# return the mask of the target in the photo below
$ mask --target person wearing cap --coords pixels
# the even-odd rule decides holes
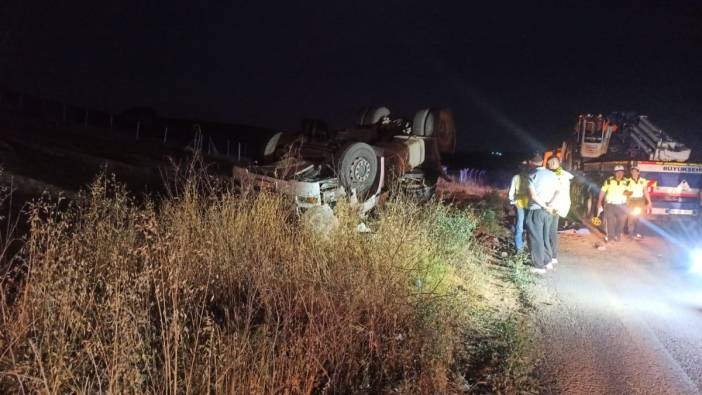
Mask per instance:
[[[524,224],[527,207],[529,203],[529,193],[528,189],[529,177],[528,165],[524,161],[519,168],[519,173],[514,175],[512,178],[508,194],[509,203],[514,206],[516,211],[514,230],[515,244],[516,252],[519,253],[523,250],[524,242],[523,238],[524,230]]]
[[[648,189],[648,180],[640,176],[640,171],[636,165],[631,167],[630,171],[629,184],[630,194],[627,201],[628,210],[629,214],[628,219],[628,230],[630,235],[637,239],[641,239],[642,237],[639,227],[639,220],[642,215],[644,215],[650,211],[652,206],[650,195]]]
[[[547,269],[552,269],[552,253],[549,238],[549,233],[551,228],[554,210],[552,204],[558,193],[559,182],[555,173],[543,167],[543,157],[539,154],[535,154],[530,162],[535,168],[529,177],[529,191],[530,201],[525,223],[527,230],[528,242],[533,266],[532,271],[539,274],[545,273]]]
[[[553,202],[553,207],[555,211],[553,217],[549,235],[549,239],[551,250],[552,264],[557,264],[558,236],[558,226],[560,218],[566,218],[569,212],[571,204],[570,193],[570,184],[574,176],[570,173],[562,168],[560,159],[555,154],[547,160],[547,168],[553,172],[557,176],[559,185],[557,194]]]
[[[624,177],[625,173],[625,167],[617,164],[614,168],[614,176],[610,176],[604,183],[601,189],[597,205],[598,213],[604,209],[605,220],[606,224],[606,232],[605,241],[620,241],[627,215],[627,203],[628,197],[631,193],[629,187],[629,180]],[[603,208],[603,200],[605,204]]]

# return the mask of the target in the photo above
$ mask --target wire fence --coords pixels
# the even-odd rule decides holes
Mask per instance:
[[[0,88],[0,110],[27,118],[49,127],[81,127],[87,129],[110,129],[134,138],[135,142],[147,140],[160,142],[164,145],[198,148],[203,154],[223,159],[240,161],[250,159],[250,148],[248,143],[234,137],[236,125],[219,124],[213,125],[198,121],[162,118],[148,109],[134,109],[118,114],[69,104],[59,101],[36,96],[23,94],[10,90]]]
[[[492,187],[490,188],[503,189],[508,187],[512,176],[511,172],[505,170],[470,168],[463,168],[454,170],[448,169],[446,170],[448,175],[453,179],[454,183],[463,186]]]

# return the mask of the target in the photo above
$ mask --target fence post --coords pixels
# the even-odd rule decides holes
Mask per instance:
[[[167,143],[168,131],[168,127],[166,126],[164,130],[163,144],[166,144]]]
[[[197,124],[196,123],[193,127],[194,132],[195,136],[195,141],[196,149],[201,152],[202,152],[202,142],[203,136],[201,127]]]
[[[237,161],[240,161],[241,159],[241,144],[239,141],[237,144],[238,146]]]
[[[136,128],[136,140],[139,140],[140,128],[140,121],[137,121]]]
[[[231,140],[227,139],[226,152],[227,157],[231,156],[230,155],[230,141]]]

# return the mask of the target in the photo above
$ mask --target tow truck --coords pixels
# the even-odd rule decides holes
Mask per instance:
[[[660,222],[668,220],[695,220],[700,214],[700,192],[702,188],[702,163],[690,163],[691,149],[674,139],[667,133],[650,121],[648,116],[628,113],[613,113],[607,116],[587,114],[579,115],[571,138],[563,143],[558,152],[567,168],[577,176],[572,186],[571,195],[576,214],[585,218],[597,216],[596,205],[600,188],[604,180],[611,175],[616,165],[637,166],[643,178],[649,181],[648,187],[652,202],[652,209],[649,220]]]
[[[302,130],[294,132],[279,132],[272,135],[264,145],[260,163],[251,163],[233,168],[233,178],[240,183],[273,190],[286,194],[292,198],[298,210],[305,210],[316,206],[327,205],[334,206],[339,199],[346,197],[363,215],[378,204],[384,191],[388,190],[389,185],[398,185],[399,189],[421,200],[426,200],[433,195],[438,178],[447,177],[441,165],[441,154],[455,152],[456,132],[452,114],[448,109],[424,109],[417,111],[411,121],[394,115],[385,107],[363,109],[359,114],[357,125],[349,128],[331,130],[321,121],[304,122]]]

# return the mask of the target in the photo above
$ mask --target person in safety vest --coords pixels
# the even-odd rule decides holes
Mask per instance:
[[[612,240],[617,241],[621,240],[621,237],[627,216],[627,203],[628,197],[631,193],[629,187],[629,181],[625,176],[625,167],[617,164],[614,168],[614,175],[605,180],[600,192],[597,207],[599,213],[604,209],[605,220],[606,224],[606,232],[605,241],[608,242]],[[603,200],[605,204],[603,208]]]
[[[518,253],[522,251],[524,246],[524,238],[523,240],[525,215],[529,202],[529,174],[527,165],[524,161],[519,168],[519,173],[514,175],[512,178],[508,194],[509,203],[514,206],[516,212],[515,219],[514,232],[516,252]]]
[[[648,188],[648,180],[640,176],[640,170],[634,165],[630,170],[629,186],[631,194],[628,197],[627,203],[629,211],[628,222],[628,226],[629,234],[635,238],[640,240],[642,237],[639,227],[639,219],[650,212],[652,207],[651,200]]]
[[[557,176],[559,184],[557,193],[552,204],[554,209],[554,217],[551,225],[549,238],[551,247],[552,257],[551,264],[558,264],[557,256],[558,244],[558,226],[560,218],[566,218],[569,212],[571,204],[570,193],[570,183],[574,176],[570,173],[562,168],[560,159],[555,154],[547,160],[547,168],[553,172]]]

